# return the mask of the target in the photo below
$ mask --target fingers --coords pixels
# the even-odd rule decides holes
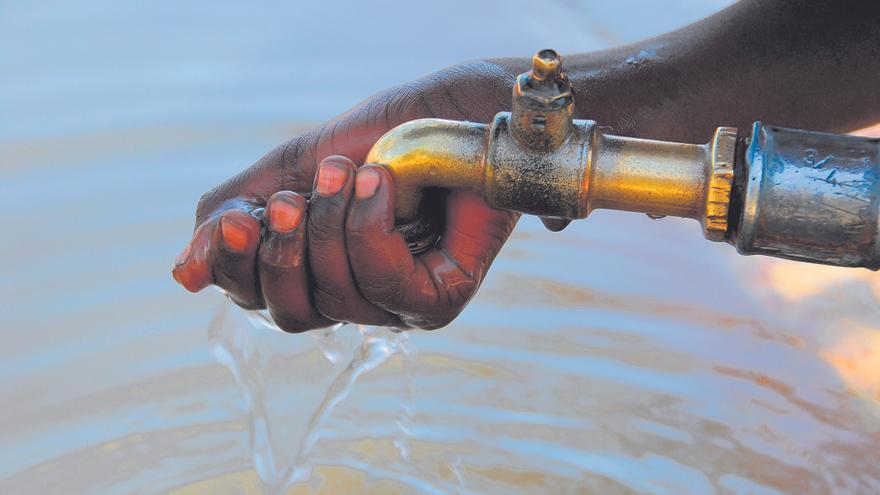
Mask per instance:
[[[474,279],[481,280],[513,229],[519,217],[517,213],[492,208],[486,204],[480,196],[471,192],[457,191],[450,194],[447,203],[446,228],[437,247],[458,264],[460,268]]]
[[[352,272],[362,295],[372,303],[394,313],[399,314],[404,322],[413,326],[424,326],[420,320],[439,300],[438,290],[426,266],[412,256],[403,237],[394,227],[393,198],[393,182],[388,172],[380,166],[369,165],[359,168],[355,182],[355,196],[346,223],[346,240]]]
[[[315,305],[321,314],[333,320],[375,325],[399,324],[399,319],[394,315],[370,303],[359,292],[349,266],[345,235],[345,225],[349,204],[353,190],[356,168],[352,160],[339,156],[332,156],[323,160],[319,166],[309,206],[307,229],[308,235],[308,255],[312,278]]]
[[[518,214],[492,209],[475,193],[455,192],[450,194],[447,203],[447,227],[437,247],[414,258],[410,253],[402,236],[394,227],[393,199],[394,187],[390,174],[382,167],[368,165],[360,168],[355,181],[355,194],[346,223],[346,242],[352,271],[361,294],[370,302],[400,316],[405,325],[423,328],[440,328],[455,318],[474,294],[490,264],[509,235],[518,218]]]
[[[475,294],[492,262],[509,236],[519,217],[516,213],[494,209],[488,206],[478,194],[465,191],[458,191],[450,194],[447,199],[446,218],[446,227],[436,248],[418,257],[431,275],[439,296],[439,301],[446,304],[436,304],[434,312],[429,310],[421,314],[419,323],[409,321],[411,325],[429,329],[442,327],[451,322],[460,313]]]
[[[267,229],[259,250],[259,278],[264,300],[275,322],[284,330],[290,332],[298,332],[331,325],[335,323],[321,315],[315,308],[311,293],[306,258],[306,227],[307,219],[305,198],[290,191],[281,191],[273,195],[269,200],[266,207]]]
[[[210,285],[214,281],[210,261],[210,251],[213,244],[213,239],[216,222],[206,222],[199,226],[191,240],[177,258],[172,273],[173,278],[181,285],[191,292],[197,292]]]
[[[547,229],[553,232],[557,232],[561,231],[567,227],[571,221],[570,219],[559,218],[549,217],[541,217],[541,221]]]
[[[172,274],[175,280],[191,292],[197,292],[214,283],[228,292],[231,299],[239,305],[247,309],[257,309],[263,307],[255,272],[255,259],[260,239],[261,222],[252,214],[254,207],[240,206],[226,211],[202,223],[194,234],[192,239],[176,261]]]
[[[263,303],[259,288],[256,271],[256,257],[260,240],[261,222],[249,213],[241,210],[228,210],[219,216],[214,234],[214,246],[210,253],[214,283],[228,292],[230,298],[237,304],[246,309],[259,309],[263,307]]]

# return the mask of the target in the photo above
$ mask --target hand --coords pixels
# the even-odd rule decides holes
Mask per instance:
[[[518,215],[489,208],[480,197],[471,193],[453,192],[447,203],[447,227],[439,244],[434,249],[413,257],[402,236],[394,227],[394,184],[389,172],[380,166],[368,165],[357,170],[353,162],[341,156],[331,156],[321,162],[308,208],[303,197],[288,191],[275,193],[267,206],[268,229],[259,249],[258,262],[262,293],[275,321],[283,328],[294,331],[343,321],[409,328],[437,328],[446,325],[460,312],[476,291],[493,259],[513,228]],[[310,307],[304,295],[310,295],[313,303]]]
[[[510,85],[515,72],[490,63],[476,63],[449,69],[397,89],[380,94],[334,120],[275,149],[256,164],[203,196],[197,209],[195,234],[174,265],[173,275],[180,284],[194,292],[213,284],[225,289],[235,303],[247,309],[269,308],[278,325],[287,331],[300,331],[326,326],[338,321],[437,329],[451,321],[475,293],[489,265],[514,226],[518,215],[494,210],[473,194],[455,191],[448,196],[446,232],[438,248],[412,258],[393,226],[393,183],[384,168],[367,166],[358,182],[375,185],[374,194],[353,202],[349,216],[345,214],[351,199],[355,169],[351,160],[334,156],[323,164],[340,169],[314,179],[319,158],[343,154],[360,163],[379,136],[402,122],[426,116],[485,122],[509,104]],[[323,194],[316,189],[322,184],[341,184],[339,192]],[[261,215],[268,218],[267,234],[261,241]],[[311,204],[307,209],[305,196],[311,196]]]
[[[740,2],[735,6],[681,30],[631,45],[567,58],[565,66],[576,93],[576,117],[593,119],[621,134],[685,142],[704,142],[707,130],[721,123],[747,129],[756,117],[793,127],[842,132],[876,123],[878,105],[872,103],[875,68],[880,58],[874,56],[880,29],[863,19],[876,19],[877,3],[823,2],[821,8],[805,9],[797,2]],[[194,238],[178,259],[173,276],[192,292],[213,283],[227,290],[234,301],[246,308],[264,307],[263,282],[258,279],[259,211],[274,193],[281,191],[309,194],[319,159],[339,153],[360,164],[373,143],[387,130],[410,119],[432,117],[488,122],[495,113],[509,108],[511,85],[516,75],[528,68],[528,59],[509,59],[460,65],[379,95],[330,122],[279,147],[250,168],[205,195],[198,205]],[[296,302],[316,310],[302,330],[323,324],[327,318],[320,311],[329,297],[318,291],[300,294]],[[397,293],[374,304],[393,314],[401,298],[416,296],[399,293],[407,286],[405,280],[388,281]],[[474,212],[492,211],[478,200],[456,192],[448,198],[447,209],[478,207]],[[503,231],[512,219],[480,213],[473,217]],[[479,253],[486,266],[474,273],[477,285],[498,247],[484,245]],[[743,32],[763,44],[742,47]],[[803,101],[820,101],[824,104],[805,113]],[[544,223],[553,231],[566,223],[550,219]],[[802,26],[819,26],[824,36],[815,36]],[[435,324],[450,320],[457,311],[447,311]],[[446,249],[453,259],[459,258],[455,245]],[[447,229],[457,229],[452,216]],[[848,91],[826,91],[841,86]],[[756,65],[768,70],[755,72]]]

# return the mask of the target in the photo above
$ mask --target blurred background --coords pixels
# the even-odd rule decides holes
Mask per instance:
[[[546,233],[533,218],[522,221],[473,302],[455,323],[441,331],[393,334],[384,329],[349,326],[301,335],[278,334],[257,315],[240,311],[214,290],[191,296],[170,279],[173,258],[189,239],[196,201],[203,192],[251,163],[286,138],[339,113],[373,93],[463,60],[495,56],[527,56],[546,46],[567,53],[602,49],[675,29],[726,7],[725,0],[385,1],[264,2],[65,2],[38,0],[0,3],[0,175],[3,236],[0,326],[0,494],[255,493],[880,493],[880,281],[873,273],[738,256],[726,245],[705,242],[695,222],[602,211],[558,234]]]

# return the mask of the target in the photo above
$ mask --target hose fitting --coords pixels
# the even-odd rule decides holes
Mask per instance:
[[[497,114],[490,125],[437,119],[418,119],[392,129],[375,144],[365,161],[387,166],[396,183],[395,219],[414,253],[431,248],[441,230],[420,205],[424,188],[467,190],[482,194],[489,206],[547,217],[579,219],[600,208],[638,212],[656,216],[676,216],[699,220],[706,239],[734,243],[742,254],[762,254],[843,266],[880,267],[878,218],[880,210],[880,144],[878,140],[800,131],[756,124],[746,154],[737,161],[737,129],[719,126],[707,144],[688,144],[618,136],[606,133],[592,120],[573,120],[574,93],[555,50],[542,50],[533,57],[531,70],[517,77],[513,88],[512,111]]]

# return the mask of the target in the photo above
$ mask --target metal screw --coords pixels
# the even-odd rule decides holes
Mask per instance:
[[[555,50],[549,49],[545,49],[538,52],[532,59],[532,75],[534,79],[542,81],[545,80],[557,80],[561,71],[561,56]]]

